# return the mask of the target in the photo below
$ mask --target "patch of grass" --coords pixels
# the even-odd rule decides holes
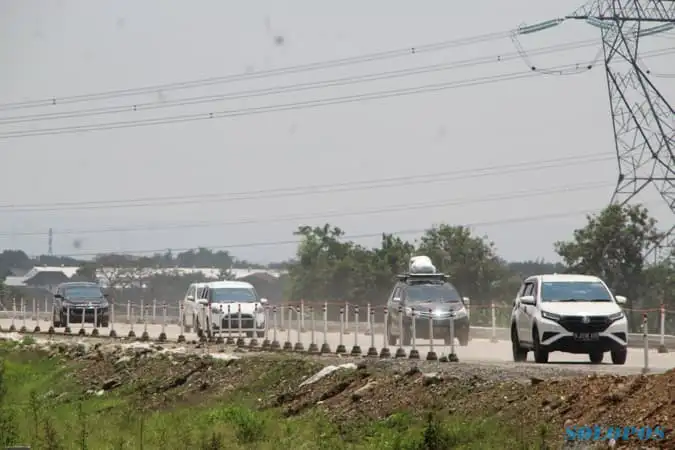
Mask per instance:
[[[524,441],[509,429],[494,421],[473,421],[454,416],[442,415],[420,418],[406,412],[396,413],[383,420],[335,423],[317,409],[289,418],[284,417],[281,410],[256,408],[259,397],[264,397],[267,386],[284,382],[284,371],[299,370],[310,374],[317,369],[312,362],[299,366],[297,362],[279,361],[259,373],[246,388],[218,394],[202,404],[191,404],[153,411],[139,407],[137,396],[129,395],[128,390],[84,394],[71,375],[72,370],[83,370],[80,366],[33,351],[21,350],[22,345],[0,347],[0,357],[4,371],[0,371],[0,445],[29,444],[34,448],[53,450],[72,449],[158,449],[165,450],[193,448],[206,450],[241,449],[275,450],[288,448],[299,449],[427,450],[456,449],[519,449],[540,448]]]

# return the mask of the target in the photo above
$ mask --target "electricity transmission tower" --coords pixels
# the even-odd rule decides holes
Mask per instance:
[[[606,75],[613,123],[619,175],[612,201],[624,205],[650,185],[654,186],[668,205],[675,219],[675,112],[672,106],[654,85],[648,69],[641,61],[639,55],[640,43],[642,38],[675,28],[675,0],[594,0],[564,18],[572,20],[584,20],[601,30]],[[663,242],[648,250],[648,256],[662,249],[666,250],[666,255],[675,258],[675,224],[668,232]]]

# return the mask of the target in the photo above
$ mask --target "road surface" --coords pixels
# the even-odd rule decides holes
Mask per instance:
[[[612,365],[608,354],[602,365],[590,365],[587,355],[575,355],[560,353],[551,354],[549,365],[558,366],[592,372],[604,372],[621,374],[640,373],[644,365],[644,351],[640,349],[629,349],[626,365],[620,366]],[[473,339],[467,347],[455,346],[455,352],[460,362],[484,363],[492,365],[515,366],[512,358],[510,342],[506,341],[492,342],[486,339]],[[331,331],[326,334],[326,341],[333,353],[342,341],[349,354],[355,345],[359,346],[364,356],[373,344],[378,353],[386,343],[382,334],[365,335],[363,331],[357,334],[353,332],[342,336],[337,332]],[[675,353],[660,354],[653,348],[648,353],[648,363],[650,372],[662,372],[675,367]],[[282,346],[288,339],[294,347],[300,341],[306,351],[312,342],[312,332],[299,332],[293,328],[289,334],[288,330],[276,330],[276,338]],[[34,321],[27,318],[25,325],[29,335],[38,324],[42,332],[48,331],[50,323],[46,321]],[[176,342],[180,334],[180,328],[176,325],[167,325],[164,329],[168,340]],[[449,346],[444,345],[442,340],[434,340],[434,350],[438,357],[450,354],[451,350]],[[416,346],[421,358],[425,360],[430,347],[430,341],[417,339]],[[162,325],[148,324],[147,329],[150,340],[157,340],[162,330]],[[113,324],[118,337],[126,337],[132,328],[129,324]],[[320,348],[324,341],[323,331],[315,331],[314,341]],[[6,332],[12,324],[12,319],[0,319],[0,326]],[[133,325],[135,336],[140,337],[147,327],[143,325]],[[196,333],[184,333],[187,341],[198,340]],[[24,321],[14,321],[14,325],[18,331],[24,325]],[[101,336],[108,336],[110,329],[100,328],[99,332]],[[72,333],[78,333],[82,325],[71,325]],[[91,334],[93,327],[88,323],[84,328],[87,335]],[[268,335],[269,340],[274,340],[274,330],[270,329]],[[408,356],[413,347],[404,347],[405,352]],[[57,334],[63,334],[64,328],[55,329]],[[389,349],[393,355],[397,348],[393,347]],[[228,338],[226,331],[221,337]],[[233,332],[232,335],[236,340],[237,334]],[[529,361],[533,360],[530,353]]]

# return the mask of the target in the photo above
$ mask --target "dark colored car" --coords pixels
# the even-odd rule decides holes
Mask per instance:
[[[53,325],[55,328],[81,324],[84,316],[84,322],[93,324],[96,320],[96,327],[109,327],[109,304],[107,298],[107,294],[104,294],[98,284],[89,282],[67,282],[59,285],[56,290],[54,297]]]
[[[456,288],[447,281],[447,275],[436,273],[432,274],[407,274],[399,276],[399,280],[394,287],[388,300],[389,320],[387,326],[388,344],[394,347],[399,339],[404,346],[410,345],[412,340],[413,311],[414,310],[416,339],[429,340],[430,318],[433,314],[433,330],[434,340],[442,338],[446,345],[450,345],[450,321],[454,321],[454,334],[461,346],[468,345],[470,332],[469,317],[466,307],[470,299],[461,297]]]

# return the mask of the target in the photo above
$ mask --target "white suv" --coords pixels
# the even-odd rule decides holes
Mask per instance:
[[[588,354],[592,363],[597,364],[601,363],[605,352],[610,352],[613,364],[625,364],[627,353],[627,341],[628,327],[627,320],[620,305],[626,303],[626,297],[614,296],[603,281],[596,276],[554,274],[532,276],[525,280],[518,293],[514,303],[511,321],[511,337],[514,361],[521,362],[526,361],[529,350],[534,353],[535,363],[547,363],[550,352],[557,351],[578,354]]]
[[[256,336],[260,338],[264,336],[265,320],[264,306],[268,300],[259,297],[254,287],[249,283],[237,281],[215,281],[211,282],[194,283],[189,287],[182,303],[183,311],[183,324],[185,332],[189,332],[193,328],[199,337],[205,334],[211,335],[215,331],[228,331],[236,333],[240,330],[250,337]]]

